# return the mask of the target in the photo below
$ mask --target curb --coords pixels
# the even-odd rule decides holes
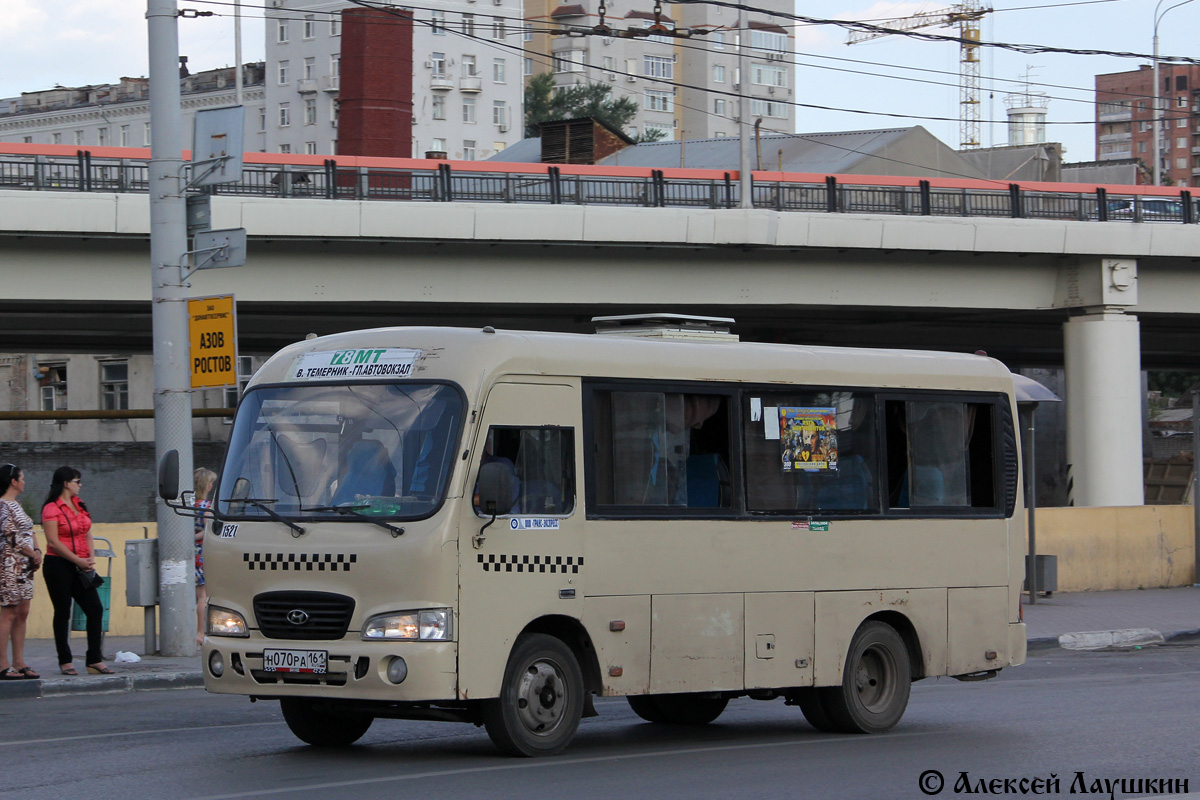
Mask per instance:
[[[1122,649],[1151,646],[1167,643],[1185,643],[1189,640],[1200,639],[1200,629],[1163,632],[1148,628],[1069,633],[1058,636],[1031,638],[1027,640],[1027,652],[1031,652],[1058,649],[1093,651],[1105,649]]]
[[[140,674],[132,674],[108,676],[90,676],[86,679],[68,678],[43,679],[7,682],[0,685],[0,700],[117,693],[133,691],[181,689],[204,687],[203,675],[197,671],[181,671]]]

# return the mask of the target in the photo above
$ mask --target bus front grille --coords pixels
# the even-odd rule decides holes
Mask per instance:
[[[343,638],[347,630],[355,608],[355,601],[349,597],[333,593],[301,591],[267,592],[256,596],[253,601],[254,611],[259,627],[264,636],[274,639],[307,640],[335,640]]]

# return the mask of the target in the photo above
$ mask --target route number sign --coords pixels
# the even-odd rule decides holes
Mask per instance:
[[[191,387],[195,389],[237,387],[237,370],[236,312],[233,294],[213,297],[196,298],[188,300]]]

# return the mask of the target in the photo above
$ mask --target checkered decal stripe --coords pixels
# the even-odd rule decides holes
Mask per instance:
[[[352,564],[357,562],[357,554],[337,554],[327,553],[323,554],[287,553],[243,553],[243,559],[250,570],[315,571],[349,571]]]
[[[565,556],[514,555],[496,554],[478,554],[477,558],[484,571],[529,573],[578,574],[583,564],[583,557]]]

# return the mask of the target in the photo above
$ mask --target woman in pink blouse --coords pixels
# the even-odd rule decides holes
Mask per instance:
[[[72,600],[80,606],[86,616],[87,648],[85,663],[90,674],[113,674],[113,670],[104,664],[101,651],[103,606],[95,587],[84,587],[78,571],[94,568],[90,515],[85,504],[78,497],[81,486],[81,472],[69,466],[63,466],[54,472],[51,488],[42,511],[42,524],[47,543],[47,554],[43,568],[44,578],[54,610],[52,626],[62,675],[77,675],[69,643],[69,631]]]

